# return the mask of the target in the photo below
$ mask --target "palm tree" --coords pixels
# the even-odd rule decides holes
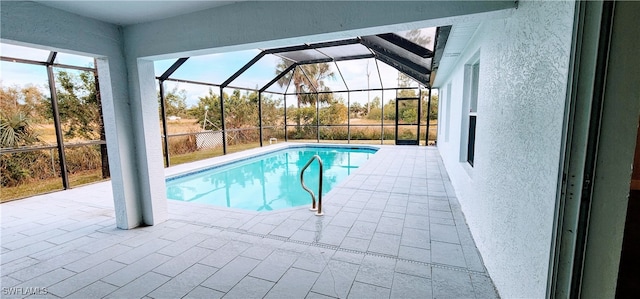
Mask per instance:
[[[39,141],[37,133],[34,130],[30,117],[22,112],[19,112],[14,114],[9,115],[3,114],[5,113],[0,114],[0,147],[7,148],[30,145]]]
[[[284,76],[277,81],[278,85],[282,87],[288,85],[290,80],[295,89],[298,101],[298,109],[303,104],[309,104],[315,107],[316,101],[316,96],[312,94],[304,94],[307,93],[317,91],[330,91],[330,88],[325,85],[325,79],[335,79],[335,74],[331,69],[329,63],[318,63],[316,64],[312,64],[299,66],[292,72]],[[294,63],[285,59],[283,59],[276,65],[276,75],[280,74],[286,69]],[[320,97],[320,102],[328,102],[332,99],[331,94],[322,94]]]

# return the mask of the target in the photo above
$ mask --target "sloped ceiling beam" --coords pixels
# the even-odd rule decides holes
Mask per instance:
[[[369,48],[375,52],[376,54],[383,55],[401,64],[405,65],[405,66],[414,70],[419,73],[423,73],[426,74],[431,73],[429,69],[410,60],[401,56],[395,52],[380,45],[376,43],[369,37],[362,37],[361,43]]]
[[[408,67],[381,53],[377,53],[376,58],[385,63],[404,73],[409,76],[413,79],[425,85],[426,86],[430,86],[429,81],[429,75],[424,73],[417,72],[417,71]]]
[[[267,49],[263,51],[269,54],[274,54],[286,52],[306,50],[326,48],[330,47],[357,44],[360,42],[358,38],[347,39],[334,41],[316,43],[294,46]]]
[[[375,35],[395,45],[416,55],[422,58],[432,58],[434,53],[430,50],[419,45],[394,33],[389,33],[385,34]]]
[[[279,74],[263,87],[259,90],[259,92],[263,92],[270,87],[279,80],[298,66],[298,64],[294,63],[293,64],[288,67],[288,68],[284,70]]]
[[[262,57],[266,55],[265,51],[262,51],[257,55],[250,61],[246,64],[239,70],[230,77],[224,82],[221,85],[222,89],[228,85],[237,78],[249,68],[262,58]]]
[[[452,28],[452,26],[442,26],[437,28],[436,33],[436,39],[434,43],[434,55],[432,61],[432,74],[430,77],[430,85],[433,85],[439,68],[440,62],[442,58],[448,38]]]
[[[166,70],[158,79],[162,81],[167,80],[182,64],[188,60],[188,57],[184,58],[180,58]]]
[[[415,80],[429,87],[429,78],[430,70],[427,68],[401,56],[392,51],[381,46],[376,43],[369,37],[361,37],[361,43],[373,51],[378,59],[393,67],[411,77]]]

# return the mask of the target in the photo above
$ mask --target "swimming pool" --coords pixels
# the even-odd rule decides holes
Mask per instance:
[[[202,203],[225,207],[257,211],[269,211],[311,204],[311,197],[301,186],[299,177],[301,168],[306,164],[313,155],[319,155],[324,163],[323,184],[323,195],[327,193],[343,179],[369,159],[378,149],[373,147],[292,146],[283,149],[253,157],[221,165],[171,177],[166,179],[167,197],[173,200]],[[305,183],[317,196],[319,167],[316,161],[305,172],[304,177]]]

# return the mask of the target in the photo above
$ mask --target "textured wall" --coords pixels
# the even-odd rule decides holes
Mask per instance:
[[[455,71],[442,84],[452,83],[450,120],[450,142],[442,142],[445,136],[439,136],[439,148],[459,197],[461,204],[486,266],[502,297],[541,297],[545,295],[561,142],[561,130],[564,107],[573,19],[574,3],[569,1],[520,1],[518,9],[508,18],[483,22],[461,56]],[[479,51],[480,53],[480,85],[476,141],[475,168],[467,167],[460,160],[460,136],[463,111],[462,94],[464,78],[464,64]]]
[[[451,24],[453,19],[464,15],[468,20],[481,15],[492,17],[498,16],[515,6],[514,1],[320,1],[259,1],[255,2],[242,2],[167,19],[124,27],[127,51],[137,57],[176,57],[176,55],[163,55],[178,53],[182,56],[250,49],[283,46],[388,32],[395,32],[419,28]]]

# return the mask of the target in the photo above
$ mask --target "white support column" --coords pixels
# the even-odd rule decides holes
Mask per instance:
[[[128,101],[129,95],[127,88],[126,71],[123,58],[112,57],[108,59],[104,58],[97,59],[97,65],[104,122],[108,153],[117,227],[121,229],[128,229],[136,227],[142,223],[140,203],[138,201],[139,188],[136,161],[134,138],[132,127],[132,119]]]
[[[137,159],[138,173],[139,198],[141,210],[142,222],[146,225],[154,225],[165,221],[168,216],[166,197],[161,135],[158,116],[159,107],[157,95],[153,61],[149,60],[131,58],[127,60],[129,75],[129,83],[130,105],[135,138],[134,142]]]
[[[166,199],[160,130],[158,119],[158,105],[152,60],[133,60],[128,68],[124,68],[124,59],[108,58],[110,59],[98,59],[98,68],[104,115],[105,128],[109,157],[117,228],[128,229],[143,225],[154,225],[165,221],[168,215]]]

